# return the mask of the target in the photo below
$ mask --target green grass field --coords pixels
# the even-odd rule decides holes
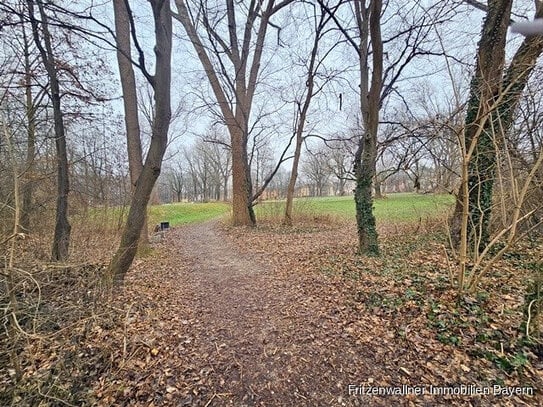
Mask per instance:
[[[170,226],[174,226],[191,223],[202,222],[215,218],[228,213],[231,208],[229,204],[222,202],[213,202],[209,203],[178,203],[149,206],[149,219],[148,223],[150,229],[161,222],[169,222]],[[114,227],[120,228],[128,213],[128,207],[112,207],[108,208],[96,208],[90,209],[86,214],[81,214],[86,220],[99,225],[109,225]]]
[[[418,221],[421,217],[422,219],[439,217],[449,212],[454,202],[454,198],[450,195],[423,195],[411,193],[389,194],[386,198],[374,201],[375,215],[378,221],[405,222]],[[355,214],[354,198],[350,196],[342,197],[301,198],[294,201],[294,215],[312,215],[316,216],[325,215],[337,216],[341,218],[354,218]],[[284,210],[284,201],[271,201],[260,203],[257,207],[257,217],[272,218],[281,216]]]
[[[386,198],[375,201],[375,214],[378,222],[414,222],[420,219],[437,218],[449,213],[454,202],[454,198],[449,195],[423,195],[404,193],[400,194],[391,194]],[[230,205],[222,202],[213,202],[209,203],[177,203],[151,206],[149,210],[149,222],[150,228],[163,221],[167,221],[172,226],[205,221],[228,214],[230,210]],[[352,196],[336,197],[300,198],[295,200],[294,207],[294,216],[304,217],[319,216],[330,216],[345,219],[354,219],[355,214],[354,201]],[[266,201],[255,206],[257,219],[282,219],[285,201]],[[118,224],[121,216],[126,216],[128,209],[111,208],[106,212],[96,209],[85,216],[98,222],[103,221]]]
[[[222,202],[212,202],[210,203],[177,203],[151,206],[149,212],[149,225],[154,225],[164,221],[168,221],[172,227],[179,225],[206,221],[228,213],[230,210],[230,205]]]

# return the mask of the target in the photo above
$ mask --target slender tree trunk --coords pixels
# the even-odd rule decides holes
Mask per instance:
[[[136,81],[133,67],[131,59],[131,46],[129,10],[127,8],[125,0],[113,0],[118,65],[123,98],[129,169],[131,184],[131,190],[134,194],[135,186],[143,168],[143,162],[137,98]],[[139,243],[141,245],[149,245],[148,235],[147,213],[146,211]]]
[[[27,146],[24,172],[25,176],[25,182],[22,187],[22,203],[20,225],[23,231],[27,233],[30,231],[30,216],[32,209],[34,190],[34,177],[36,141],[36,130],[35,115],[36,111],[32,91],[32,77],[30,60],[29,43],[24,25],[23,24],[22,29],[24,48],[24,62],[25,74],[24,78],[27,127]]]
[[[33,34],[37,48],[38,48],[48,75],[50,94],[53,109],[56,153],[57,169],[57,192],[55,228],[51,256],[52,261],[65,261],[68,257],[70,240],[71,226],[68,220],[68,208],[69,178],[67,150],[63,114],[61,107],[61,100],[60,89],[51,41],[51,37],[48,26],[48,18],[41,1],[28,1],[27,3],[32,26]],[[40,22],[44,45],[41,42],[39,26],[34,14],[34,2],[38,6],[41,22]]]
[[[302,149],[304,139],[303,134],[307,115],[313,95],[314,83],[314,69],[317,50],[319,33],[317,31],[311,56],[307,80],[307,93],[302,108],[298,105],[299,113],[297,125],[295,131],[296,141],[292,167],[287,192],[286,203],[283,223],[287,225],[292,225],[292,215],[294,195]]]
[[[228,183],[229,175],[227,174],[223,176],[223,201],[227,201],[229,197],[228,194]]]
[[[319,43],[322,37],[323,31],[330,17],[326,18],[323,9],[321,14],[319,22],[316,28],[312,49],[309,60],[309,64],[307,72],[306,85],[307,88],[304,101],[301,107],[299,101],[297,106],[298,110],[298,119],[296,124],[295,133],[296,141],[293,161],[289,183],[287,189],[286,203],[283,224],[292,225],[292,215],[294,195],[302,149],[304,139],[303,134],[308,113],[315,91],[315,77],[317,73],[317,56],[319,48]]]
[[[419,194],[421,189],[420,178],[418,174],[415,174],[414,179],[413,187],[414,187],[416,193]]]
[[[20,233],[20,207],[19,174],[17,162],[12,142],[12,135],[3,116],[0,113],[0,123],[5,140],[8,156],[10,166],[13,172],[13,186],[14,214],[12,235],[9,239],[9,245],[8,256],[4,256],[5,290],[9,299],[7,308],[3,308],[6,315],[7,327],[4,321],[4,328],[8,336],[10,344],[10,357],[15,373],[15,381],[18,382],[23,378],[23,370],[19,356],[20,347],[21,347],[19,339],[22,333],[17,319],[17,315],[19,310],[18,301],[16,293],[15,264],[18,233]]]
[[[132,198],[127,220],[123,232],[120,245],[109,266],[109,275],[114,285],[121,285],[128,270],[135,256],[144,221],[148,203],[156,181],[161,171],[162,161],[167,147],[168,133],[171,117],[171,65],[172,25],[169,1],[165,0],[155,0],[150,2],[153,10],[155,34],[155,75],[150,79],[154,92],[155,114],[152,126],[152,135],[149,150],[141,173],[138,178]]]
[[[296,133],[296,142],[291,172],[287,189],[286,203],[283,223],[287,225],[292,225],[292,220],[293,202],[295,194],[296,180],[297,182],[299,164],[301,156],[301,152],[303,143],[303,139],[302,132],[297,130]]]
[[[376,176],[374,180],[374,185],[375,197],[376,199],[380,199],[383,198],[382,189],[382,183],[378,176]]]
[[[344,179],[340,179],[339,182],[339,195],[341,196],[345,196],[346,192],[345,190],[346,180]],[[344,176],[346,175],[341,175]]]
[[[291,173],[287,190],[286,202],[283,223],[287,225],[292,225],[292,219],[293,203],[298,173],[299,165],[304,138],[303,133],[307,115],[313,94],[314,80],[314,73],[311,72],[307,80],[308,87],[306,97],[302,108],[299,112],[298,122],[295,131],[296,142]],[[314,53],[310,63],[310,70],[312,71],[315,62],[316,48],[314,48]]]

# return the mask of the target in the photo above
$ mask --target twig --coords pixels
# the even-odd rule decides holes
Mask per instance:
[[[19,235],[19,233],[13,233],[13,234],[4,239],[1,243],[0,241],[0,245],[2,245],[6,243],[12,239]]]
[[[533,299],[530,303],[527,310],[528,316],[528,318],[526,324],[526,336],[528,340],[532,339],[530,337],[529,331],[531,320],[531,308],[534,303],[537,299]]]
[[[124,362],[126,357],[127,345],[127,336],[128,320],[129,316],[133,303],[131,303],[128,308],[126,314],[124,323],[123,340],[123,355],[122,360],[124,364]]]
[[[54,400],[61,403],[61,404],[72,407],[77,407],[77,406],[66,401],[50,395],[42,393],[41,389],[38,386],[38,393],[42,396],[48,399]]]
[[[216,398],[217,394],[215,392],[205,405],[204,407],[208,407],[215,398]]]
[[[446,249],[445,245],[442,245],[443,249],[445,253],[445,257],[447,262],[447,267],[449,278],[451,285],[454,285],[454,275],[452,267],[450,263],[449,256]]]

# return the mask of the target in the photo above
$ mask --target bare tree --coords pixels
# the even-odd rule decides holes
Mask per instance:
[[[186,175],[185,170],[182,166],[178,164],[179,165],[169,166],[165,174],[166,178],[166,184],[167,186],[173,194],[174,198],[172,200],[176,202],[181,202],[183,198],[183,194],[186,193],[187,184],[186,181]]]
[[[309,188],[312,196],[327,196],[329,191],[329,181],[331,173],[330,174],[329,160],[327,154],[326,147],[322,147],[314,151],[308,151],[308,154],[302,165],[302,170],[306,178],[309,182]]]
[[[273,170],[274,158],[274,154],[271,143],[270,137],[260,137],[257,139],[253,138],[253,142],[250,149],[250,154],[249,161],[252,172],[253,187],[253,191],[257,191],[261,190],[268,176]]]
[[[155,109],[153,121],[151,142],[144,163],[142,171],[136,183],[127,219],[122,235],[120,245],[109,266],[108,276],[116,286],[123,283],[124,277],[130,266],[136,253],[147,209],[147,205],[157,179],[161,171],[162,162],[168,142],[168,133],[171,117],[171,63],[172,41],[172,18],[168,0],[150,0],[153,16],[155,39],[155,72],[152,76],[147,70],[143,69],[144,74],[154,91]],[[143,52],[139,48],[140,58],[144,58]]]
[[[226,202],[229,198],[229,181],[231,177],[231,171],[232,161],[231,148],[227,134],[224,133],[221,128],[213,126],[202,139],[206,143],[211,144],[209,155],[214,169],[221,178],[222,186],[222,200]]]
[[[354,181],[352,163],[353,165],[352,158],[353,156],[352,147],[354,147],[349,139],[337,139],[326,143],[328,150],[326,154],[328,158],[328,166],[330,173],[336,178],[334,193],[343,196],[347,194],[346,186]]]
[[[78,23],[76,15],[60,7],[54,2],[32,2],[32,11],[27,1],[6,1],[1,4],[3,31],[2,41],[7,54],[17,56],[16,62],[4,73],[14,75],[18,78],[9,88],[9,106],[17,103],[21,123],[14,133],[18,141],[15,145],[20,152],[21,158],[20,170],[21,182],[21,226],[25,232],[31,232],[35,224],[31,226],[32,215],[48,207],[51,188],[57,188],[56,212],[68,211],[68,195],[73,198],[71,172],[73,168],[70,162],[70,146],[66,137],[57,137],[58,131],[61,127],[65,135],[80,130],[79,126],[87,115],[91,116],[93,107],[97,101],[103,101],[103,82],[95,79],[99,77],[107,80],[107,71],[100,58],[93,58],[92,62],[86,58],[94,50],[90,47],[80,47],[80,39],[88,38],[78,34],[87,33]],[[59,231],[63,228],[69,228],[69,224],[61,225],[68,220],[67,216],[56,215],[55,240],[63,240],[58,249],[53,245],[51,258],[59,257],[58,250],[65,257],[70,235]],[[57,176],[56,185],[52,185],[53,172],[50,167],[50,143],[53,143],[56,157],[60,148],[68,155],[66,159],[54,159]],[[48,59],[47,67],[43,60],[44,56]],[[70,181],[67,186],[61,179]],[[85,64],[85,70],[79,69]],[[58,96],[52,89],[58,90]],[[59,119],[62,115],[62,127]]]
[[[138,111],[138,103],[136,81],[132,60],[131,51],[131,21],[132,17],[128,2],[124,0],[114,0],[113,5],[115,25],[115,38],[117,49],[117,58],[121,85],[123,97],[124,115],[126,134],[129,168],[132,190],[134,190],[138,179],[142,171],[143,167],[142,149]],[[145,217],[139,244],[148,245],[148,236],[147,215],[145,212]]]
[[[204,150],[207,160],[209,161],[212,172],[212,187],[214,190],[213,195],[215,200],[222,200],[226,201],[228,198],[228,188],[231,169],[231,157],[229,149],[223,145],[215,143],[207,143],[206,147]]]
[[[256,221],[253,208],[253,190],[247,147],[250,128],[251,110],[261,68],[262,55],[271,17],[293,0],[284,0],[276,4],[274,0],[268,0],[264,2],[252,1],[247,5],[238,5],[232,0],[227,0],[225,5],[197,2],[191,6],[184,0],[176,0],[177,12],[175,18],[179,20],[185,29],[203,67],[220,108],[222,116],[230,134],[232,159],[233,225],[254,225]],[[198,27],[202,27],[208,42],[204,43],[204,35],[198,32]],[[226,27],[226,32],[221,31],[221,27]],[[241,17],[245,22],[239,24]]]
[[[63,111],[61,107],[61,95],[57,69],[48,22],[49,20],[44,8],[43,3],[39,0],[35,2],[39,11],[40,19],[35,18],[34,1],[28,0],[27,4],[34,40],[48,75],[51,102],[53,107],[57,166],[57,196],[55,229],[51,257],[54,261],[62,261],[68,259],[71,228],[68,218],[68,204],[69,182],[68,162]]]
[[[28,39],[25,26],[21,25],[24,59],[24,76],[25,98],[25,105],[27,124],[27,141],[26,156],[24,172],[26,180],[22,186],[21,226],[25,232],[30,232],[30,216],[32,209],[35,182],[33,181],[36,152],[36,125],[37,103],[41,97],[39,92],[34,96],[33,92],[32,67],[30,51],[30,40]]]
[[[346,22],[342,22],[340,13],[331,9],[323,0],[318,1],[332,15],[336,24],[356,53],[359,65],[359,101],[360,135],[358,141],[358,147],[354,155],[354,170],[356,182],[355,197],[358,238],[358,251],[363,254],[375,255],[379,253],[378,237],[373,212],[373,182],[376,174],[377,142],[380,110],[387,97],[394,92],[396,84],[412,61],[422,55],[437,55],[442,53],[432,50],[429,38],[434,28],[448,19],[447,8],[435,4],[427,8],[422,7],[419,3],[411,11],[421,7],[420,15],[402,19],[401,25],[408,21],[406,26],[384,39],[382,33],[383,2],[379,0],[354,0],[352,4],[348,2],[356,24],[354,36],[350,31]],[[395,40],[400,44],[393,57],[387,53],[386,64],[385,59],[384,44],[393,44]]]
[[[373,211],[372,183],[375,176],[377,151],[377,134],[381,101],[381,95],[383,88],[383,42],[381,33],[382,0],[371,0],[367,6],[365,0],[357,0],[354,4],[358,33],[360,41],[357,48],[360,67],[360,107],[364,133],[360,138],[354,158],[354,169],[356,181],[355,194],[357,227],[359,242],[359,252],[366,254],[379,254],[378,238]],[[370,71],[369,44],[372,51]]]
[[[304,139],[304,132],[307,118],[312,99],[323,89],[324,84],[316,84],[317,74],[323,63],[327,53],[318,60],[319,49],[319,45],[323,37],[326,33],[325,29],[331,18],[330,14],[326,13],[322,6],[319,9],[319,14],[315,13],[314,17],[315,23],[315,31],[311,51],[307,63],[306,83],[305,84],[306,88],[302,103],[301,99],[295,101],[296,109],[294,125],[295,147],[289,182],[287,190],[285,210],[283,222],[288,225],[292,225],[292,215],[293,203],[299,165]]]

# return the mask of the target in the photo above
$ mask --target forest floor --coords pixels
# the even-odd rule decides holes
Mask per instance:
[[[449,405],[498,406],[543,405],[543,365],[538,355],[517,344],[524,296],[506,271],[492,282],[490,293],[481,293],[457,303],[447,278],[447,266],[443,248],[424,225],[381,228],[380,233],[384,240],[382,258],[364,258],[355,255],[354,225],[324,217],[289,228],[269,223],[255,229],[230,227],[217,220],[170,229],[147,256],[136,260],[127,277],[125,289],[107,301],[109,313],[98,311],[70,329],[71,340],[45,351],[43,342],[26,346],[26,351],[40,357],[25,368],[25,376],[47,376],[49,385],[38,388],[42,405],[206,406],[434,406]],[[20,390],[15,405],[37,405]]]

